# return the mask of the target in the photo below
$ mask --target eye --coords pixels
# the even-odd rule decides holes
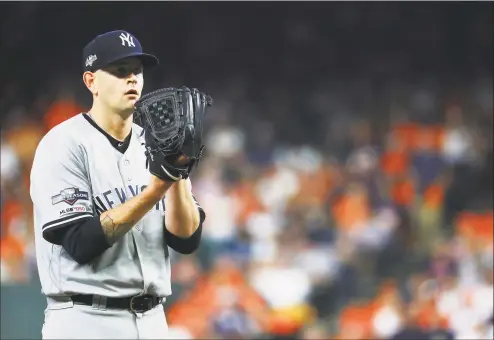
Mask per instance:
[[[108,68],[107,71],[117,77],[122,78],[128,77],[131,73],[135,75],[140,75],[143,71],[143,69],[141,65],[132,65],[122,64],[120,65],[112,65],[114,66]]]
[[[116,72],[118,76],[125,76],[129,74],[129,69],[124,66],[121,66],[117,68]]]
[[[133,69],[133,73],[136,75],[141,74],[143,70],[142,66],[137,66]]]

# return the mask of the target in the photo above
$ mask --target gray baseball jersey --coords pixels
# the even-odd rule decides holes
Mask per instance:
[[[146,167],[143,142],[142,128],[134,124],[129,146],[123,154],[114,148],[104,134],[93,126],[83,114],[79,114],[58,125],[45,135],[38,146],[35,155],[31,173],[30,192],[34,207],[35,240],[38,269],[43,293],[48,296],[60,296],[74,294],[94,294],[111,297],[124,297],[145,293],[161,296],[171,295],[170,276],[170,263],[167,246],[164,241],[164,199],[152,209],[119,241],[88,265],[80,265],[69,256],[62,246],[48,242],[42,234],[55,228],[63,228],[78,220],[92,217],[117,206],[141,192],[149,181],[150,174]]]

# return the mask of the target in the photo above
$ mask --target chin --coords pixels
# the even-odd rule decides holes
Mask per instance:
[[[126,116],[128,116],[132,114],[135,110],[134,106],[132,105],[133,106],[129,106],[121,108],[120,111],[121,115]]]
[[[135,106],[136,102],[137,104],[137,99],[135,100],[130,100],[125,103],[122,108],[124,110],[134,110]]]
[[[137,99],[132,99],[128,101],[128,107],[129,107],[133,109],[134,108],[136,103],[137,103],[138,99],[136,98]]]

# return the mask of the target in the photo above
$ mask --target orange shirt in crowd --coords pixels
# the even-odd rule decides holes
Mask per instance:
[[[456,221],[456,226],[458,235],[467,239],[473,242],[479,243],[486,246],[492,245],[493,241],[494,231],[493,233],[494,225],[493,227],[494,220],[492,211],[482,213],[464,212],[459,215]]]
[[[391,128],[390,135],[398,144],[403,145],[405,152],[410,151],[414,148],[420,128],[417,124],[411,123],[402,123],[398,124]]]
[[[436,209],[442,206],[444,199],[444,186],[439,184],[430,184],[425,190],[423,194],[423,199],[424,203],[427,207]]]
[[[321,167],[314,173],[302,173],[298,175],[299,185],[299,189],[295,197],[291,200],[290,205],[302,207],[314,205],[320,205],[324,203],[331,189],[333,182],[333,170],[329,167]]]
[[[239,184],[233,191],[233,196],[239,204],[239,213],[237,217],[237,222],[240,226],[245,223],[250,215],[254,213],[263,211],[263,208],[256,195],[255,188],[255,183],[247,181]]]
[[[84,111],[84,109],[74,101],[67,99],[62,99],[55,102],[51,105],[47,111],[44,116],[44,126],[47,131],[51,129],[55,126],[79,113]]]
[[[414,200],[415,196],[415,191],[414,184],[412,179],[408,179],[400,179],[396,181],[396,182],[392,184],[391,193],[392,200],[399,206],[408,206],[412,204]]]
[[[442,147],[445,131],[442,126],[431,125],[433,126],[417,126],[416,132],[413,135],[411,149],[415,151],[420,149],[424,150],[428,150],[438,152],[442,149]]]
[[[349,190],[336,200],[332,207],[332,212],[334,219],[335,217],[337,227],[349,231],[361,226],[370,218],[371,214],[366,190],[360,186],[356,186],[355,188]]]
[[[234,289],[239,299],[238,302],[251,316],[255,318],[261,328],[267,327],[269,320],[264,312],[266,309],[266,303],[256,291],[248,285],[242,273],[237,269],[232,267],[228,268],[224,267],[216,270],[199,279],[194,289],[189,292],[173,305],[167,313],[167,318],[169,325],[185,327],[196,337],[206,336],[211,318],[219,308],[217,296],[217,289],[223,285],[227,285],[230,288]]]
[[[10,147],[11,146],[19,160],[24,170],[30,169],[34,156],[37,147],[44,134],[44,132],[36,121],[29,121],[16,127],[12,128],[5,132],[5,138]]]
[[[374,304],[370,303],[371,304],[356,305],[352,305],[348,306],[344,309],[340,315],[339,324],[339,329],[342,330],[342,336],[345,330],[352,330],[360,334],[359,339],[369,339],[372,334],[372,317],[375,312],[375,308]]]
[[[3,203],[1,211],[1,219],[2,237],[6,236],[10,234],[10,230],[9,229],[13,221],[17,218],[22,216],[24,210],[21,203],[15,200],[8,200]]]
[[[383,173],[388,176],[397,176],[405,174],[409,168],[409,156],[406,152],[400,151],[386,151],[381,157],[380,165]]]

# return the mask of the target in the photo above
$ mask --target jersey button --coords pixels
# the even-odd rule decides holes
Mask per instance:
[[[129,160],[125,159],[127,160],[124,160],[124,165],[129,165],[130,164]]]
[[[127,176],[127,180],[130,182],[132,179],[133,178],[129,176],[128,178]]]
[[[135,226],[138,231],[141,231],[141,226],[139,224],[135,224],[137,225]]]

